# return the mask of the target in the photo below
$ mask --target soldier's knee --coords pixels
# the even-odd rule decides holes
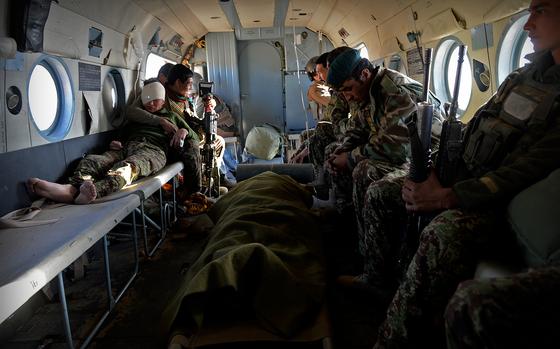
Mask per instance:
[[[369,184],[366,193],[366,198],[367,202],[376,203],[400,202],[400,187],[398,184],[394,183],[384,180],[378,180],[380,181],[375,181]]]
[[[368,165],[368,161],[366,160],[361,160],[355,167],[352,173],[352,177],[354,182],[358,181],[362,179],[365,174],[366,176]]]
[[[475,340],[478,336],[477,332],[489,326],[491,319],[489,315],[492,311],[486,306],[492,303],[487,298],[489,288],[487,282],[476,280],[468,280],[460,283],[456,291],[447,304],[444,315],[445,325],[449,344],[456,343],[449,347],[461,347],[473,345]]]

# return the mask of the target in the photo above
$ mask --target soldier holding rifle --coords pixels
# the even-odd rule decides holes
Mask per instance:
[[[532,63],[512,73],[502,84],[495,95],[481,107],[467,126],[453,177],[443,187],[434,171],[425,182],[417,183],[406,178],[401,191],[386,192],[380,191],[371,208],[379,229],[390,229],[389,216],[382,214],[389,210],[404,210],[438,214],[421,232],[418,248],[397,291],[388,308],[384,324],[380,328],[376,348],[434,347],[445,345],[443,331],[443,313],[447,303],[460,282],[473,277],[477,261],[489,251],[505,251],[515,238],[505,225],[505,210],[509,201],[522,190],[543,179],[560,166],[560,113],[558,109],[560,48],[560,32],[557,24],[560,17],[560,1],[532,0],[530,8],[531,14],[525,27],[537,51],[531,58]],[[482,330],[476,324],[470,327],[470,331]],[[502,309],[514,309],[511,303]]]

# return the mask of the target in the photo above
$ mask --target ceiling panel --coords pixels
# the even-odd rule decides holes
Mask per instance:
[[[323,30],[334,35],[338,36],[337,32],[340,28],[344,26],[343,22],[345,19],[358,4],[359,4],[360,0],[350,0],[352,1],[344,0],[337,0],[327,20],[322,29]]]
[[[149,13],[171,28],[180,35],[186,40],[191,38],[195,35],[190,32],[184,27],[176,16],[172,13],[168,6],[165,4],[163,0],[134,0],[136,4]]]
[[[208,32],[225,32],[233,30],[221,8],[218,1],[200,0],[182,0],[185,6],[189,7],[192,12],[205,27]]]
[[[336,0],[320,0],[317,7],[316,7],[308,24],[308,27],[316,31],[322,31],[325,23],[326,23],[331,12],[332,7],[336,4]]]
[[[234,0],[235,7],[237,11],[242,27],[246,28],[273,27],[275,5],[274,0]]]
[[[322,0],[292,0],[289,5],[288,10],[286,15],[285,26],[290,27],[294,26],[299,27],[306,27],[309,23],[319,5]]]

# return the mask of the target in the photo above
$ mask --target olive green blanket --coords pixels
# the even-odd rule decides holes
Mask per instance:
[[[312,200],[311,193],[289,177],[267,172],[238,184],[233,190],[218,201],[208,214],[216,225],[212,228],[208,244],[198,259],[189,269],[180,288],[164,313],[164,326],[168,332],[171,327],[202,326],[208,321],[208,310],[218,305],[226,318],[237,311],[250,312],[264,328],[273,333],[287,338],[291,337],[315,319],[323,302],[325,281],[325,274],[321,238],[319,234],[317,216],[309,210]]]

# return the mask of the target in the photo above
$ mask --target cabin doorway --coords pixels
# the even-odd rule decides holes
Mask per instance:
[[[284,128],[284,120],[282,82],[281,57],[278,51],[271,43],[264,41],[241,41],[239,44],[239,77],[241,100],[241,107],[242,133],[244,138],[253,126],[265,123],[270,123],[282,129]]]

